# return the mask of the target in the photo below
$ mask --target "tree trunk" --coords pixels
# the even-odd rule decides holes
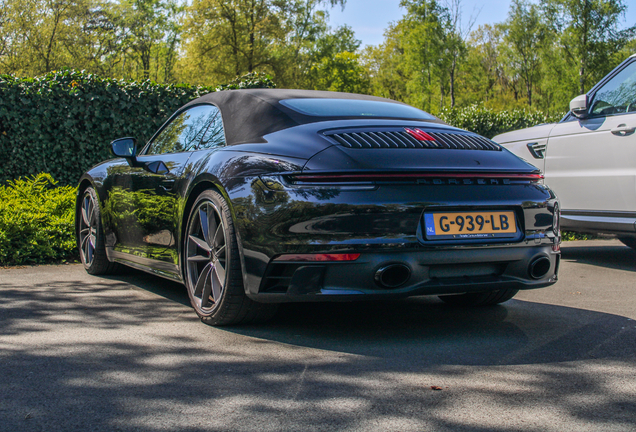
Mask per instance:
[[[451,108],[455,108],[455,97],[454,84],[454,80],[456,65],[456,58],[454,58],[452,62],[452,65],[450,71],[450,90],[451,104]]]

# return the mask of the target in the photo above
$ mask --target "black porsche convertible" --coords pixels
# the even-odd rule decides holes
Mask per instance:
[[[468,306],[494,305],[511,299],[520,289],[540,288],[556,283],[560,254],[559,209],[556,195],[542,183],[542,173],[487,138],[449,126],[430,114],[399,102],[376,97],[330,92],[266,89],[219,91],[196,99],[175,112],[140,151],[135,138],[122,138],[111,142],[115,159],[96,165],[81,177],[78,190],[76,232],[82,262],[90,274],[114,273],[121,264],[184,283],[195,311],[205,323],[217,325],[264,321],[274,314],[278,302],[345,301],[436,295],[449,304]]]

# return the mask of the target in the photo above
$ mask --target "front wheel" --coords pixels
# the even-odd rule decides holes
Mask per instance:
[[[513,298],[518,292],[518,290],[510,289],[503,289],[494,291],[477,293],[469,293],[457,295],[450,295],[438,296],[442,301],[450,305],[457,306],[473,307],[482,306],[490,306],[505,302]]]
[[[201,193],[195,202],[189,215],[184,248],[186,281],[190,301],[196,312],[203,322],[210,325],[220,325],[241,324],[265,321],[274,316],[278,305],[257,303],[247,297],[244,290],[237,242],[233,223],[227,204],[221,195],[215,191],[209,190]]]
[[[77,242],[81,261],[88,273],[94,275],[100,275],[115,273],[120,265],[109,261],[106,254],[99,204],[95,190],[89,186],[84,192],[82,196],[82,200],[76,214],[77,225]]]

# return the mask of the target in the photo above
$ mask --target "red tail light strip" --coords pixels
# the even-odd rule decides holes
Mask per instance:
[[[339,261],[355,261],[360,257],[360,253],[348,254],[287,254],[281,255],[274,259],[274,261],[291,261],[314,262]]]
[[[368,174],[332,174],[300,175],[292,177],[296,180],[308,182],[335,182],[358,181],[364,180],[371,181],[377,180],[404,179],[433,178],[447,178],[502,179],[538,181],[544,178],[543,174],[495,173],[399,173],[386,174],[382,173],[374,174],[370,173]]]

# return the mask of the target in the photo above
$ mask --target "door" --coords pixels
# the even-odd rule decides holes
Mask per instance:
[[[560,199],[563,211],[579,211],[599,214],[603,213],[636,212],[636,61],[628,64],[618,73],[593,94],[589,103],[588,119],[575,119],[556,125],[551,131],[548,143],[545,167],[545,181],[556,193]]]
[[[115,221],[112,228],[117,240],[114,246],[115,257],[143,266],[148,267],[164,275],[178,278],[179,273],[178,247],[180,220],[179,210],[190,169],[189,161],[192,153],[200,147],[204,141],[211,124],[219,115],[217,107],[210,105],[199,105],[182,112],[172,118],[140,153],[137,160],[142,167],[119,167],[108,197],[109,219]]]

